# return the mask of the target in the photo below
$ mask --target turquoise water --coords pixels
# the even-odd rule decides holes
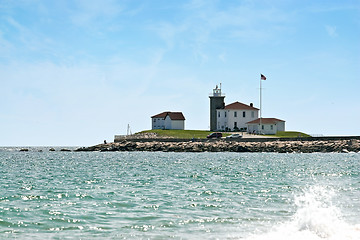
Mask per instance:
[[[21,152],[14,148],[0,148],[0,239],[202,239],[360,239],[360,153],[302,154],[251,153],[173,153],[151,152],[50,152],[45,148],[43,152],[38,152],[39,148],[33,148],[28,152]]]

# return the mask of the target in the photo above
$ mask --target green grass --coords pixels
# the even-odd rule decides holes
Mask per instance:
[[[309,135],[301,132],[291,131],[280,131],[275,134],[276,135],[272,135],[270,136],[274,136],[282,138],[289,138],[306,137],[312,137]]]
[[[150,132],[156,133],[159,135],[157,136],[171,137],[183,139],[202,138],[206,138],[206,136],[213,132],[212,131],[198,130],[166,130],[156,129],[154,130],[148,130],[137,133],[137,134],[144,133],[152,133]],[[230,135],[231,134],[224,134],[223,132],[223,137]]]
[[[201,139],[206,138],[206,136],[213,132],[212,131],[198,130],[166,130],[157,129],[153,130],[146,130],[135,134],[148,133],[156,133],[158,136],[163,137],[170,137],[182,139],[203,138]],[[281,132],[277,132],[277,134],[273,135],[268,135],[266,136],[273,137],[288,138],[307,137],[312,137],[309,135],[301,132],[291,131],[283,131]],[[231,135],[231,133],[223,133],[223,137],[225,137]]]

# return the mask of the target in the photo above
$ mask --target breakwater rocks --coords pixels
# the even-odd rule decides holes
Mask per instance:
[[[335,140],[313,141],[273,141],[249,142],[227,141],[223,140],[213,141],[204,141],[206,142],[194,141],[171,142],[165,141],[127,141],[125,140],[120,142],[104,144],[100,144],[95,146],[79,148],[75,151],[152,151],[175,152],[272,152],[285,153],[300,152],[304,153],[321,152],[360,152],[360,140],[354,139],[348,140]]]

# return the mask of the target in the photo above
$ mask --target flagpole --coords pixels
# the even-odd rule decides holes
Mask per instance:
[[[261,129],[262,121],[262,80],[260,76],[260,119],[259,132],[261,135],[262,131],[262,127]]]

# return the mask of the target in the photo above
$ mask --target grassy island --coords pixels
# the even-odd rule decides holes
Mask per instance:
[[[200,130],[169,130],[156,129],[152,130],[148,130],[137,133],[137,134],[146,133],[155,133],[160,137],[169,137],[183,139],[202,138],[206,138],[207,134],[208,135],[213,132],[212,131]],[[229,134],[225,134],[224,136],[231,135]]]
[[[194,138],[199,139],[197,138],[203,139],[213,131],[199,130],[169,130],[156,129],[152,130],[146,130],[135,134],[151,133],[155,133],[158,137],[167,137],[183,139],[190,139]],[[284,132],[279,132],[275,135],[265,135],[268,137],[291,138],[306,137],[312,137],[309,135],[301,132],[291,131],[286,131]],[[232,134],[232,132],[223,132],[223,138]]]
[[[270,137],[288,138],[294,138],[301,137],[301,138],[308,137],[312,137],[309,135],[301,132],[293,131],[280,131],[278,132],[274,135],[266,135]]]

